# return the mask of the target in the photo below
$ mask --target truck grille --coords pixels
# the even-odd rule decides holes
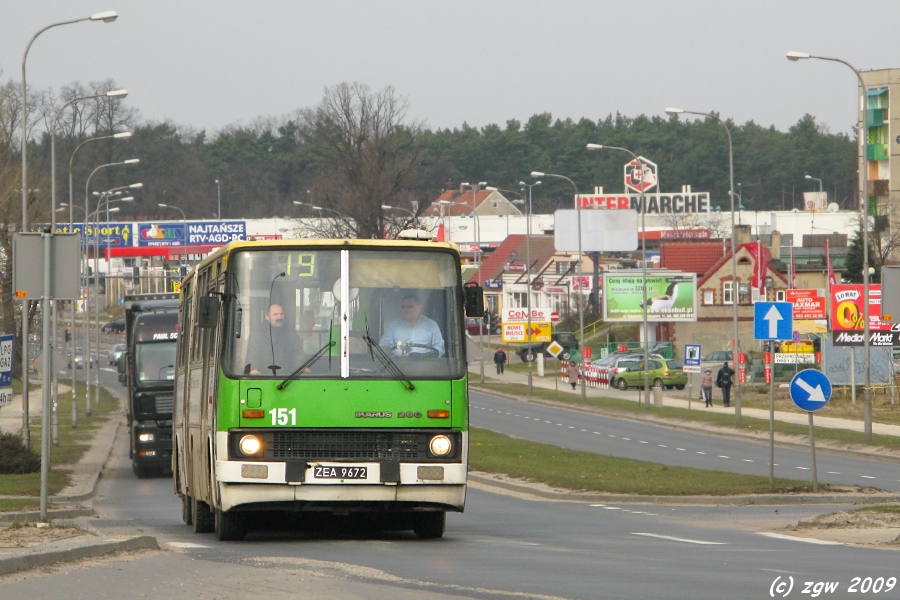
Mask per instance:
[[[157,396],[155,402],[156,406],[155,406],[157,414],[172,414],[174,401],[173,400],[173,396]]]
[[[323,460],[398,460],[419,461],[426,460],[429,434],[422,432],[350,431],[278,431],[265,434],[266,459],[301,459],[310,461]]]

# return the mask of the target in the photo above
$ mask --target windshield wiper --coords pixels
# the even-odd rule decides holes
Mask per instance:
[[[275,388],[280,391],[284,389],[289,383],[292,380],[299,374],[311,366],[332,347],[338,342],[335,341],[329,341],[302,364]]]
[[[388,371],[396,378],[410,391],[414,390],[415,386],[410,380],[400,369],[392,359],[370,336],[367,322],[366,329],[363,338],[369,347],[370,353],[373,357],[377,356],[379,360]]]

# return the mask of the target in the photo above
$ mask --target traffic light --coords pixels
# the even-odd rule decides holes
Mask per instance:
[[[65,342],[70,342],[72,337],[69,329],[66,329],[65,332]]]
[[[138,266],[133,266],[133,279],[134,283],[138,283],[140,279],[140,267]]]
[[[491,323],[491,313],[486,311],[485,312],[483,316],[483,321],[486,325]]]
[[[187,273],[187,266],[181,265],[179,271],[180,269],[180,274],[181,278],[182,278],[186,277]]]

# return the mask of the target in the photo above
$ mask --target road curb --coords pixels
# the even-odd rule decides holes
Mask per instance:
[[[71,519],[94,516],[95,512],[93,508],[77,508],[73,509],[57,509],[48,511],[48,515],[51,521],[63,519]],[[29,511],[27,512],[16,512],[0,513],[0,522],[6,523],[25,522],[41,522],[40,511]]]
[[[62,550],[42,552],[7,558],[0,559],[0,575],[5,575],[34,568],[98,557],[118,552],[151,549],[159,550],[159,544],[154,536],[138,536],[132,538],[113,540],[80,546]]]
[[[834,504],[869,504],[900,503],[900,495],[892,494],[787,494],[783,495],[773,494],[726,496],[650,496],[627,494],[610,494],[549,489],[524,483],[495,478],[489,474],[480,474],[469,472],[468,477],[470,481],[484,486],[531,496],[546,500],[578,502],[674,505],[763,505]]]

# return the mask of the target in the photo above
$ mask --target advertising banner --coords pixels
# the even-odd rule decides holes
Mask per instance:
[[[825,318],[825,301],[824,297],[818,295],[817,290],[813,289],[790,289],[786,291],[786,300],[793,304],[793,316],[794,320],[812,320]]]
[[[99,244],[100,248],[117,248],[132,247],[134,236],[133,223],[110,222],[97,224],[89,223],[85,225],[77,222],[71,226],[67,223],[57,223],[53,233],[76,233],[82,235],[82,245],[85,238],[90,246]],[[50,224],[34,224],[29,227],[31,232],[41,232]]]
[[[692,273],[670,272],[663,273],[658,272],[647,275],[647,320],[656,322],[677,321],[697,321],[697,313],[696,275]],[[620,271],[615,273],[603,273],[604,303],[604,319],[615,321],[642,321],[644,317],[644,305],[643,274],[639,271],[624,273]]]
[[[832,299],[831,320],[835,346],[862,346],[864,338],[864,316],[862,284],[840,284],[831,286]],[[880,284],[869,284],[869,325],[871,346],[891,346],[900,344],[900,323],[894,324],[880,320],[881,288]]]
[[[161,222],[138,223],[137,230],[138,246],[144,247],[161,246],[204,245],[226,244],[231,241],[246,239],[246,225],[244,221],[237,221]]]

